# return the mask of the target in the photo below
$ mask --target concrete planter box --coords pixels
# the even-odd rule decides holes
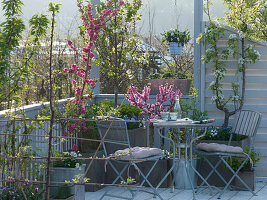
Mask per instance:
[[[73,200],[73,196],[70,196],[70,197],[63,199],[54,198],[50,198],[50,200]]]
[[[167,85],[174,85],[174,90],[180,89],[179,90],[183,93],[181,94],[185,95],[189,94],[190,89],[192,81],[193,80],[187,79],[148,79],[148,83],[152,84],[151,85],[150,87],[151,89],[150,94],[153,95],[159,94],[159,86],[164,85],[167,83],[169,84]]]
[[[153,170],[148,178],[148,179],[154,187],[160,182],[167,172],[170,167],[169,164],[168,160],[159,160],[159,161]],[[117,176],[117,175],[114,171],[110,165],[107,165],[107,171],[105,174],[105,183],[109,184],[113,182]],[[151,168],[154,163],[155,162],[149,161],[145,161],[147,162],[138,163],[137,165],[144,174],[146,175]],[[139,174],[137,170],[135,170],[134,166],[131,166],[129,171],[129,175],[133,178],[139,183],[143,180],[141,176]],[[124,165],[123,164],[112,161],[111,160],[112,163],[120,173]],[[162,184],[160,187],[165,188],[169,186],[171,182],[170,179],[170,175]],[[127,179],[128,175],[128,170],[126,170],[122,175],[123,179]],[[117,180],[117,184],[120,184],[121,180]],[[148,186],[147,182],[146,184],[145,182],[144,186]]]
[[[85,166],[86,165],[82,165],[81,168],[82,169],[73,168],[55,167],[52,168],[51,173],[51,182],[65,182],[65,180],[70,181],[75,178],[75,175],[82,174],[84,174]],[[81,185],[79,190],[76,196],[75,200],[85,200],[85,192],[84,185]],[[55,197],[57,193],[57,189],[60,185],[58,184],[56,184],[52,186],[50,191],[51,197]],[[71,194],[74,195],[76,191],[76,189],[80,186],[76,185],[69,185],[71,189]]]
[[[139,146],[147,146],[147,130],[142,127],[139,128],[130,130],[128,130],[128,131],[130,142],[132,147]],[[105,144],[108,155],[109,154],[111,154],[118,150],[127,148],[127,146],[123,145],[114,144],[107,143]],[[119,140],[123,139],[120,137],[123,137],[121,133],[117,131],[112,131],[108,132],[106,139]]]
[[[242,172],[239,172],[238,174],[240,177],[249,187],[253,192],[255,189],[255,171],[246,171]],[[234,186],[234,189],[239,190],[243,190],[247,191],[248,190],[241,182],[238,178],[235,178],[233,182],[232,186]]]
[[[89,183],[104,183],[105,177],[105,172],[104,168],[105,162],[104,160],[94,160],[89,170],[86,175],[87,178],[90,178]],[[91,185],[85,185],[85,192],[94,192],[99,190],[103,188],[103,186]],[[90,152],[92,153],[82,153],[82,156],[86,158],[92,157],[94,156],[94,152]],[[103,157],[105,151],[101,150],[97,153],[97,157]],[[86,169],[91,161],[92,160],[85,160],[85,165],[86,165],[85,169]]]

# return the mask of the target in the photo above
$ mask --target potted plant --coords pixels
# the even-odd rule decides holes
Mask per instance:
[[[168,71],[164,73],[155,73],[150,75],[149,78],[148,82],[151,84],[151,94],[157,94],[159,91],[159,86],[161,85],[165,85],[167,82],[169,85],[173,85],[175,90],[179,89],[184,95],[189,94],[189,93],[191,86],[192,80],[188,77],[190,77],[190,74],[186,72],[182,71],[180,71],[176,73],[168,72]]]
[[[76,159],[82,156],[79,152],[75,151],[77,150],[77,145],[73,147],[72,151],[68,152],[65,152],[61,153],[58,151],[53,152],[53,156],[58,158],[59,159],[55,159],[53,163],[53,167],[51,173],[51,182],[73,182],[73,180],[76,180],[78,176],[83,176],[85,168],[85,164],[83,166],[81,160]],[[51,187],[51,195],[52,197],[56,197],[60,190],[65,189],[61,187],[63,185],[55,184],[55,187]],[[85,199],[85,195],[84,186],[82,185],[79,190],[75,199],[79,200],[83,200]],[[77,187],[76,185],[69,185],[71,195],[74,195],[76,191]]]
[[[165,32],[161,34],[163,36],[162,40],[163,42],[167,42],[169,46],[170,54],[174,55],[181,54],[182,54],[182,52],[184,45],[188,43],[190,40],[191,39],[190,34],[188,30],[182,31],[177,30],[179,29],[170,29],[170,30]]]
[[[208,128],[206,135],[199,140],[197,141],[200,143],[211,143],[226,144],[227,146],[231,133],[232,135],[232,140],[230,145],[235,146],[239,146],[243,148],[247,145],[249,145],[249,141],[247,137],[242,135],[238,135],[234,133],[232,133],[232,127],[213,127],[209,129]],[[209,184],[214,186],[221,187],[225,186],[225,183],[220,179],[216,173],[213,173],[208,180]],[[228,170],[226,170],[225,166],[221,163],[217,168],[217,169],[221,175],[222,174],[226,181],[229,181],[232,175],[232,173]],[[204,177],[206,177],[209,173],[209,169],[211,169],[209,165],[204,159],[200,167],[200,174]],[[218,160],[218,157],[212,157],[212,155],[209,159],[213,161],[215,164]]]
[[[247,161],[238,173],[239,177],[254,191],[255,187],[255,172],[254,167],[256,163],[260,161],[261,157],[261,153],[256,151],[255,150],[253,146],[250,153],[249,150],[249,146],[246,146],[244,149],[244,153],[248,153],[251,160],[251,161],[249,160]],[[227,159],[227,163],[231,166],[231,168],[235,171],[239,168],[243,161],[242,158],[235,157],[231,157]],[[239,179],[235,177],[234,181],[230,184],[233,186],[237,189],[242,190],[247,190],[247,188],[243,185]],[[252,160],[253,163],[251,163]]]

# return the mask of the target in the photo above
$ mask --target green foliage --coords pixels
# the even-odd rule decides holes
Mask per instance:
[[[181,45],[182,46],[186,45],[190,40],[191,39],[190,34],[188,30],[182,31],[177,30],[179,29],[172,29],[168,31],[160,34],[163,36],[162,41],[165,42],[169,43],[171,42],[175,42]]]
[[[203,112],[199,110],[199,106],[200,100],[197,100],[198,94],[197,95],[197,91],[194,87],[192,90],[192,97],[188,100],[184,101],[183,99],[180,100],[180,104],[182,113],[182,118],[187,117],[193,120],[200,121],[198,120],[203,120],[208,118],[207,114],[209,113],[207,111],[203,111]]]
[[[36,14],[32,16],[32,17],[29,21],[30,29],[30,33],[33,37],[34,35],[34,43],[39,43],[39,39],[47,34],[46,33],[46,32],[48,28],[49,21],[46,15],[40,14]]]
[[[127,87],[135,80],[139,72],[139,68],[148,60],[143,53],[142,56],[139,52],[141,44],[135,31],[136,24],[140,20],[140,16],[139,11],[142,5],[142,0],[134,0],[132,1],[126,0],[124,5],[121,8],[117,15],[110,20],[100,33],[98,39],[95,43],[96,47],[96,51],[99,57],[96,61],[96,65],[100,66],[101,80],[101,93],[107,93],[114,92],[116,95],[119,92],[123,93],[127,91]],[[101,13],[106,7],[105,3],[101,1],[101,5],[97,8],[97,13]],[[109,6],[116,8],[119,0],[111,0]],[[113,104],[117,104],[117,99],[115,99]]]
[[[71,189],[69,185],[65,184],[66,185],[60,185],[58,189],[57,188],[56,198],[60,199],[64,199],[70,197],[71,195]]]
[[[55,151],[54,153],[53,151],[54,157],[59,157],[59,159],[55,159],[53,163],[53,166],[56,167],[60,167],[75,168],[79,168],[82,162],[81,161],[76,159],[77,157],[81,157],[81,153],[80,155],[78,151],[77,153],[73,151],[69,152],[65,152],[61,153],[59,151]]]
[[[232,133],[232,141],[240,141],[248,137],[246,136],[241,135],[233,133],[232,132],[232,127],[214,127],[210,129],[208,129],[206,135],[201,139],[206,140],[216,140],[225,141],[229,141],[231,135]]]
[[[250,160],[246,161],[246,162],[243,167],[242,167],[240,171],[252,171],[253,169],[253,167],[256,163],[260,161],[261,157],[261,153],[256,151],[254,147],[253,146],[250,153],[249,150],[249,146],[246,146],[244,149],[244,153],[248,154],[250,158],[253,162],[253,163],[254,164],[250,163]],[[241,165],[244,159],[245,158],[235,157],[228,157],[230,158],[226,158],[227,163],[231,166],[234,171],[238,170],[238,169]]]
[[[33,184],[26,181],[26,182],[19,187],[18,184],[19,183],[12,182],[7,184],[9,185],[5,186],[1,186],[0,189],[1,193],[0,194],[0,199],[3,200],[14,200],[12,199],[21,200],[25,200],[24,193],[27,199],[36,200],[42,200],[43,198],[42,199],[43,190],[41,190],[42,186],[40,185]],[[12,180],[9,176],[9,180],[12,181]],[[21,186],[23,188],[23,192],[21,188]]]
[[[140,116],[140,114],[142,110],[136,107],[137,106],[122,104],[124,105],[121,105],[119,112],[121,117],[128,116],[126,117],[131,118],[135,116],[135,117],[139,118]]]
[[[267,39],[267,5],[266,0],[224,0],[224,2],[228,8],[226,12],[225,11],[225,16],[224,18],[228,25],[233,28],[236,29],[241,33],[242,33],[248,38],[256,39],[260,39],[266,41]]]
[[[0,36],[0,86],[1,90],[0,97],[0,103],[4,101],[10,101],[19,89],[18,85],[19,81],[23,80],[24,76],[27,74],[27,70],[24,66],[20,66],[12,65],[10,61],[12,56],[12,52],[19,46],[19,41],[22,37],[22,33],[25,28],[25,26],[21,17],[22,13],[21,13],[23,2],[20,0],[16,1],[12,0],[3,0],[2,2],[4,15],[6,18],[6,20],[0,24],[0,31],[1,29]],[[6,87],[9,83],[9,88]]]
[[[161,74],[159,73],[153,73],[155,74],[150,74],[149,77],[151,79],[160,79],[161,78]]]
[[[180,72],[178,72],[175,74],[174,74],[171,72],[166,72],[162,74],[158,73],[156,73],[149,75],[149,78],[152,79],[186,79],[191,76],[190,75],[188,72],[178,71]]]
[[[252,45],[248,44],[247,46],[245,43],[245,37],[250,35],[249,30],[242,29],[242,26],[238,28],[239,35],[235,34],[230,34],[228,39],[226,48],[219,48],[217,44],[218,40],[222,39],[226,35],[224,27],[219,24],[217,24],[216,20],[210,20],[206,27],[206,31],[197,38],[197,42],[200,43],[205,44],[208,48],[205,53],[202,57],[203,62],[206,64],[210,63],[214,78],[214,81],[210,82],[209,88],[212,92],[213,95],[211,99],[213,103],[215,103],[217,108],[225,113],[225,120],[223,126],[228,127],[229,117],[237,112],[237,111],[242,109],[244,103],[245,83],[245,74],[248,63],[255,63],[259,59],[260,55],[258,51],[254,50]],[[239,59],[236,68],[236,79],[241,79],[242,86],[238,84],[239,80],[233,80],[232,87],[232,92],[229,96],[225,97],[223,93],[223,79],[227,71],[225,62],[228,60],[229,56],[233,56],[234,58]],[[230,18],[237,23],[238,17],[235,15]],[[230,108],[229,105],[230,102],[234,104],[234,108]],[[241,47],[239,50],[239,45]],[[230,12],[234,12],[233,10]]]

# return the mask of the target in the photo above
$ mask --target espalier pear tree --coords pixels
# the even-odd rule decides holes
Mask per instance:
[[[249,63],[255,63],[260,57],[259,52],[247,41],[252,41],[262,37],[262,30],[256,22],[258,19],[259,13],[266,8],[266,3],[262,0],[255,0],[254,6],[249,5],[246,0],[230,0],[232,1],[225,0],[225,3],[228,9],[225,13],[224,19],[228,26],[234,29],[234,33],[230,34],[227,40],[225,48],[218,48],[218,40],[222,39],[225,35],[225,28],[214,19],[209,16],[209,21],[204,33],[198,37],[197,42],[206,44],[208,47],[202,58],[204,63],[210,63],[214,78],[214,81],[211,82],[209,88],[213,92],[212,101],[218,109],[224,112],[224,121],[223,126],[227,128],[230,117],[243,108],[244,103],[246,80],[246,71]],[[223,79],[227,70],[225,61],[231,56],[232,56],[238,60],[236,67],[236,76],[241,79],[237,81],[233,80],[231,93],[226,97],[223,90]],[[228,105],[232,102],[233,106]]]

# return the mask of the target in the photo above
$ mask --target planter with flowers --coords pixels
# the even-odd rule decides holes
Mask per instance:
[[[188,30],[182,31],[177,30],[179,29],[170,29],[170,30],[165,32],[161,34],[163,37],[162,41],[168,43],[171,56],[172,55],[177,55],[182,54],[183,49],[184,45],[188,43],[189,42],[191,38],[190,39],[190,34]]]
[[[53,163],[53,167],[51,173],[51,182],[74,182],[79,177],[83,176],[85,169],[85,165],[81,165],[81,160],[76,159],[82,155],[75,151],[61,153],[57,151],[54,152],[54,157],[58,157]],[[77,185],[65,184],[67,185],[59,184],[53,184],[53,187],[51,187],[51,193],[50,191],[51,196],[55,199],[66,199],[75,194],[76,188],[77,190]],[[79,190],[76,196],[75,200],[83,200],[85,199],[85,195],[84,186],[82,185]],[[70,191],[67,196],[62,196],[62,194],[67,194],[62,190]]]

